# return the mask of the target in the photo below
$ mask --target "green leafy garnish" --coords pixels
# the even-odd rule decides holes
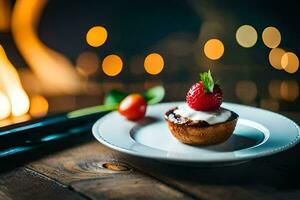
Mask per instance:
[[[149,105],[159,103],[163,99],[165,95],[165,91],[163,87],[161,86],[158,86],[151,88],[147,90],[142,94],[145,99]]]
[[[207,72],[200,73],[200,79],[202,82],[204,87],[205,93],[212,93],[214,88],[214,86],[215,84],[211,74],[211,71],[210,70]]]
[[[112,90],[105,95],[104,100],[104,105],[117,106],[127,95],[128,97],[128,93],[127,93],[113,89],[114,90]]]
[[[130,94],[121,91],[115,90],[111,90],[104,98],[104,103],[105,104],[96,106],[85,108],[70,112],[67,114],[68,118],[74,118],[96,113],[107,112],[112,111],[118,108],[119,103],[127,96]],[[142,95],[145,99],[149,105],[159,103],[164,98],[165,92],[164,88],[161,86],[156,86],[145,91]]]
[[[155,86],[157,87],[153,87],[145,91],[142,95],[145,99],[149,105],[159,103],[163,98],[165,94],[165,91],[163,87],[161,86]],[[117,106],[125,97],[129,95],[129,93],[126,93],[121,91],[115,90],[111,90],[109,93],[108,92],[104,98],[104,105],[113,106]]]

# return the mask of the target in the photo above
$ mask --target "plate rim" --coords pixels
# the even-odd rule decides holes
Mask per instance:
[[[234,106],[240,106],[245,107],[249,109],[256,109],[273,114],[285,119],[295,127],[297,131],[297,135],[294,140],[288,143],[283,146],[279,147],[269,150],[262,151],[258,154],[254,155],[254,154],[243,157],[235,157],[234,159],[230,158],[225,158],[218,160],[209,160],[189,159],[185,159],[173,157],[160,156],[154,155],[144,154],[128,149],[119,146],[110,142],[103,138],[99,132],[99,127],[104,120],[112,115],[114,115],[117,111],[110,112],[99,119],[95,122],[92,128],[92,133],[95,138],[101,143],[106,146],[114,150],[127,154],[134,156],[145,158],[174,162],[195,163],[216,163],[233,162],[237,162],[254,159],[255,158],[259,158],[263,157],[284,151],[293,147],[300,142],[300,129],[297,123],[285,116],[281,114],[272,111],[246,105],[228,102],[223,102],[223,104]],[[164,104],[176,104],[183,103],[183,101],[175,101],[173,102],[165,102],[153,105],[150,107],[155,107]],[[145,145],[135,142],[140,145],[145,146]],[[255,122],[259,124],[261,123]]]

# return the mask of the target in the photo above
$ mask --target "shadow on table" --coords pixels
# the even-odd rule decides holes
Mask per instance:
[[[273,187],[279,189],[292,189],[299,188],[300,184],[300,177],[299,173],[300,165],[299,155],[300,151],[300,144],[293,148],[284,152],[279,153],[275,155],[253,160],[239,165],[223,167],[212,167],[208,168],[194,167],[170,164],[154,161],[148,162],[143,159],[137,158],[132,158],[129,160],[133,160],[133,165],[141,170],[150,174],[150,175],[166,181],[167,182],[173,181],[177,183],[194,187],[206,185],[226,185],[230,186],[237,185],[241,186],[242,185],[246,186],[261,185]]]

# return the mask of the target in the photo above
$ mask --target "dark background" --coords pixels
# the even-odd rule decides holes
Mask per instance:
[[[211,69],[216,79],[220,81],[226,101],[248,104],[276,111],[300,111],[299,96],[291,100],[280,96],[280,87],[283,81],[294,83],[289,92],[299,94],[299,71],[293,74],[289,74],[283,70],[274,69],[269,63],[268,56],[270,49],[263,44],[261,36],[263,29],[269,26],[275,26],[281,33],[282,38],[280,47],[293,52],[298,56],[300,55],[299,38],[299,14],[297,1],[261,1],[257,0],[247,1],[203,1],[198,0],[182,1],[178,0],[166,1],[122,1],[112,0],[108,1],[86,0],[73,1],[69,0],[50,0],[44,10],[38,28],[40,38],[46,45],[55,50],[62,53],[74,63],[81,52],[88,51],[96,53],[101,62],[103,58],[109,54],[117,54],[122,57],[124,64],[122,72],[118,76],[108,77],[103,73],[100,66],[96,73],[88,77],[88,81],[96,82],[99,86],[99,92],[92,91],[75,94],[45,95],[50,105],[50,112],[59,112],[101,103],[103,95],[112,88],[134,91],[141,91],[153,85],[162,84],[166,87],[167,92],[165,101],[173,101],[184,100],[185,94],[190,86],[199,79],[199,72]],[[245,24],[253,25],[258,34],[258,40],[253,48],[242,48],[235,39],[235,33],[238,27]],[[28,66],[16,48],[10,33],[0,33],[0,43],[4,46],[14,65],[19,69],[28,69]],[[160,74],[155,76],[147,74],[143,68],[143,60],[135,59],[145,56],[152,52],[157,52],[163,56],[165,63],[164,69]],[[108,38],[105,44],[97,48],[91,47],[85,41],[86,32],[94,25],[104,26],[108,32]],[[216,61],[212,61],[205,57],[203,50],[204,43],[210,38],[217,38],[223,41],[225,48],[225,52],[222,58]],[[252,92],[255,86],[254,97],[248,98],[242,98]]]

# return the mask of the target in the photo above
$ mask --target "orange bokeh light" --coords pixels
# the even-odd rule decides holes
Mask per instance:
[[[90,28],[86,35],[86,40],[89,45],[93,47],[98,47],[104,44],[107,39],[108,35],[107,31],[104,27],[100,26],[95,26],[91,28]]]
[[[299,60],[296,54],[295,54],[291,52],[288,52],[284,54],[281,59],[281,63],[282,67],[285,71],[289,73],[293,73],[297,72],[297,71],[299,67]]]
[[[270,48],[274,48],[278,47],[281,41],[281,35],[278,29],[274,27],[268,27],[264,29],[262,36],[263,41],[266,46]]]
[[[160,73],[163,69],[164,65],[164,60],[162,56],[160,54],[156,53],[151,53],[145,58],[144,63],[144,67],[147,73],[154,75],[156,75]]]
[[[92,52],[82,52],[78,57],[76,61],[76,69],[78,72],[79,73],[84,76],[89,76],[93,74],[97,71],[99,64],[99,60],[98,55]]]
[[[221,58],[224,53],[224,46],[222,42],[220,40],[216,39],[211,39],[207,41],[204,46],[204,52],[207,57],[212,60],[216,60],[220,58]]]
[[[299,85],[297,81],[295,80],[285,80],[287,81],[283,81],[280,86],[280,94],[282,98],[283,99],[287,101],[295,101],[299,96]]]
[[[282,82],[281,80],[271,80],[268,87],[269,93],[273,100],[274,99],[279,99],[281,98],[280,89]]]
[[[282,70],[280,69],[282,69],[281,60],[283,56],[285,53],[285,51],[283,49],[279,48],[274,48],[270,51],[269,56],[269,61],[271,65],[272,66],[276,69]]]
[[[109,56],[105,57],[102,63],[102,68],[104,73],[109,76],[115,76],[119,74],[122,70],[123,66],[123,62],[121,58],[117,55],[111,54],[113,55],[107,55]]]
[[[257,88],[256,84],[252,81],[248,80],[241,80],[243,81],[239,81],[236,85],[235,92],[237,97],[242,100],[242,101],[247,103],[251,102],[256,98],[257,94]]]
[[[260,102],[260,107],[266,109],[270,110],[275,111],[279,110],[280,106],[279,101],[271,99],[262,99]]]

